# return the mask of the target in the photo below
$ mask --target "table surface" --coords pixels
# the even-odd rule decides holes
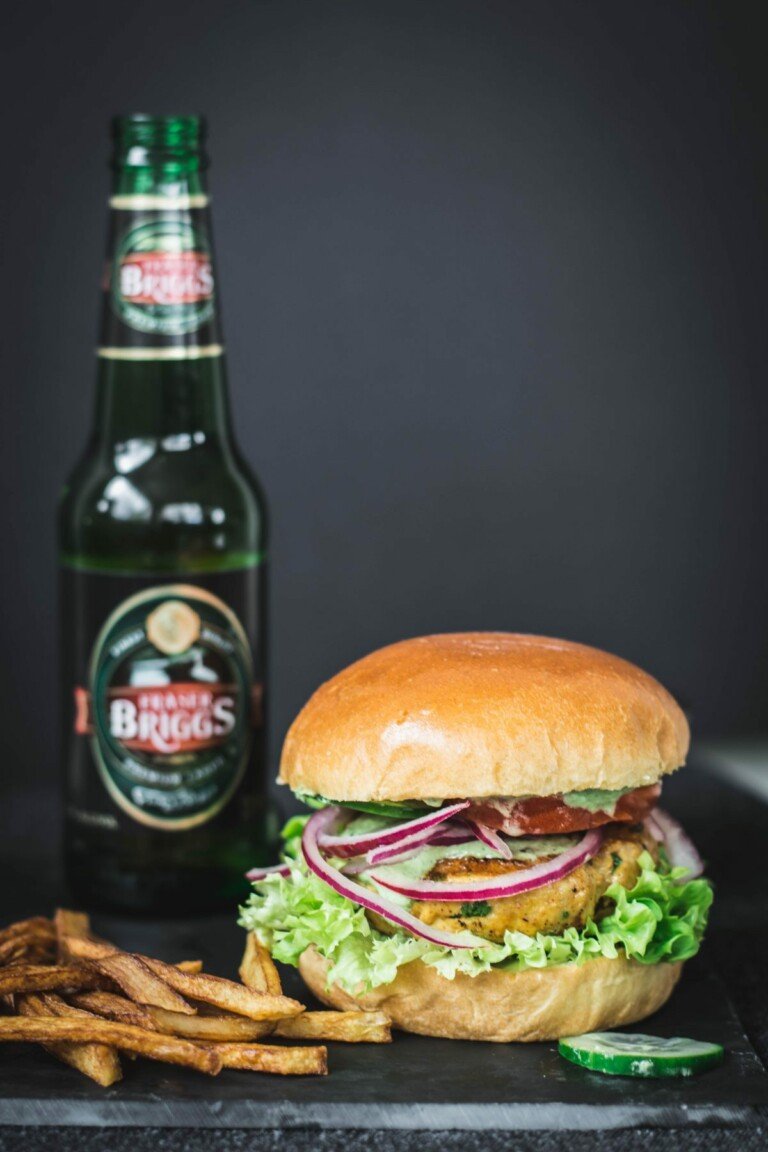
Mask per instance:
[[[282,1135],[281,1148],[299,1147],[311,1130],[323,1148],[333,1132],[383,1133],[390,1148],[420,1132],[425,1139],[418,1147],[447,1147],[446,1134],[528,1133],[526,1147],[560,1148],[552,1142],[558,1132],[574,1152],[589,1133],[598,1143],[614,1130],[613,1148],[630,1148],[630,1133],[654,1130],[654,1143],[687,1132],[695,1135],[697,1148],[721,1146],[724,1130],[736,1130],[740,1149],[768,1147],[765,1125],[768,1117],[768,1000],[763,989],[768,928],[768,898],[763,881],[761,850],[768,827],[768,808],[700,771],[669,784],[666,803],[682,817],[704,850],[717,885],[717,901],[704,954],[691,963],[670,1004],[639,1030],[723,1041],[729,1054],[724,1067],[689,1081],[647,1082],[597,1076],[561,1061],[553,1044],[501,1045],[461,1043],[399,1035],[391,1046],[329,1046],[330,1077],[287,1079],[226,1071],[214,1079],[142,1061],[128,1067],[123,1083],[103,1091],[34,1047],[10,1046],[0,1056],[0,1147],[43,1147],[46,1135],[61,1149],[78,1146],[83,1133],[113,1131],[109,1147],[118,1148],[118,1137],[132,1129],[131,1148],[158,1147],[156,1132],[163,1130],[167,1147],[193,1147],[186,1136],[178,1145],[166,1142],[175,1133],[210,1133],[219,1148],[223,1132]],[[200,954],[211,972],[234,975],[242,939],[232,917],[171,922],[95,918],[96,927],[118,943],[170,959]],[[58,897],[57,869],[17,851],[15,857],[0,865],[15,881],[1,892],[0,923],[33,912],[48,912]]]

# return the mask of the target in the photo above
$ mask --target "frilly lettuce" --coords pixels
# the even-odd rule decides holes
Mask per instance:
[[[590,920],[584,928],[567,927],[561,934],[528,936],[519,932],[506,931],[504,942],[473,951],[438,947],[398,929],[388,936],[371,927],[363,909],[334,891],[305,868],[295,839],[304,820],[286,828],[286,858],[291,866],[290,877],[272,875],[254,885],[254,892],[240,911],[239,925],[253,931],[279,961],[296,966],[303,951],[312,944],[330,963],[328,981],[350,992],[392,983],[400,966],[418,960],[437,969],[445,978],[452,979],[458,971],[472,977],[494,968],[512,972],[574,963],[578,965],[596,956],[614,958],[623,954],[645,964],[687,960],[698,951],[712,900],[712,889],[707,879],[684,881],[685,869],[659,869],[648,852],[639,857],[641,874],[630,891],[615,882],[605,893],[615,902],[614,910],[597,924]]]

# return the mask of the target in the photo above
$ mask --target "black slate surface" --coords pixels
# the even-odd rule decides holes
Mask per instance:
[[[720,982],[700,964],[694,968],[676,998],[651,1021],[653,1033],[719,1039],[729,1051],[725,1066],[687,1082],[630,1082],[586,1072],[560,1059],[554,1044],[498,1045],[457,1042],[398,1035],[392,1046],[329,1045],[329,1078],[276,1078],[226,1071],[214,1079],[146,1061],[126,1066],[126,1080],[108,1090],[100,1089],[35,1048],[19,1046],[2,1054],[3,1066],[0,1124],[225,1128],[290,1128],[295,1127],[409,1129],[602,1129],[634,1126],[677,1127],[686,1124],[751,1123],[757,1105],[768,1105],[768,1077],[746,1038]],[[232,971],[232,966],[217,964],[214,971]],[[174,949],[177,958],[188,953],[188,948]],[[217,943],[227,935],[221,927]]]
[[[112,1090],[99,1089],[35,1048],[8,1045],[0,1053],[0,1147],[71,1147],[123,1148],[270,1147],[279,1132],[282,1149],[304,1148],[311,1132],[315,1147],[414,1147],[413,1134],[421,1134],[420,1147],[451,1147],[462,1132],[471,1141],[462,1147],[503,1147],[503,1133],[518,1132],[515,1148],[606,1147],[631,1149],[644,1131],[656,1147],[721,1148],[728,1135],[742,1149],[767,1147],[768,1075],[752,1044],[766,1058],[767,1036],[764,947],[768,940],[768,904],[758,863],[768,821],[768,810],[696,773],[696,790],[675,784],[667,800],[699,836],[718,884],[718,910],[705,954],[691,964],[671,1003],[641,1028],[663,1035],[679,1034],[724,1042],[729,1055],[723,1067],[691,1081],[647,1082],[601,1077],[561,1062],[553,1045],[486,1045],[398,1036],[392,1046],[329,1046],[331,1074],[327,1079],[280,1079],[227,1071],[214,1080],[149,1062],[126,1063],[126,1079]],[[95,918],[96,927],[120,943],[171,959],[200,954],[212,972],[235,973],[241,937],[231,918],[165,923]],[[56,874],[41,871],[39,859],[24,862],[15,857],[13,884],[4,887],[0,920],[49,909],[56,887]]]

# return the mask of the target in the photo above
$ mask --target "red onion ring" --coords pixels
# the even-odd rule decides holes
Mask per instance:
[[[290,876],[290,866],[286,863],[265,867],[256,867],[250,870],[245,874],[245,878],[253,883],[261,881],[271,875],[279,875],[285,877]]]
[[[512,852],[510,848],[499,834],[479,821],[467,819],[466,823],[472,830],[476,838],[503,858],[508,860],[512,860]]]
[[[596,828],[587,832],[577,844],[554,858],[518,873],[513,874],[514,878],[506,880],[502,878],[464,883],[457,882],[411,881],[406,878],[394,878],[374,872],[369,873],[369,878],[383,887],[415,900],[437,900],[449,902],[459,902],[510,897],[546,885],[562,878],[592,857],[598,851],[603,839],[603,828]]]
[[[412,858],[426,847],[474,843],[475,837],[469,835],[465,829],[457,827],[453,828],[440,826],[437,832],[431,829],[393,845],[373,850],[366,854],[365,858],[356,860],[340,869],[345,875],[352,876],[368,871],[369,867],[378,863],[395,864]]]
[[[473,822],[467,821],[467,825],[471,828],[473,835],[468,837],[466,830],[460,828],[440,830],[437,834],[430,828],[389,846],[385,846],[372,850],[366,854],[366,867],[384,863],[388,865],[407,860],[418,854],[421,848],[460,844],[472,844],[475,840],[479,840],[505,859],[512,859],[511,849],[495,832]],[[353,874],[350,869],[346,869],[346,874]]]
[[[368,863],[373,864],[390,862],[405,852],[412,854],[424,845],[428,845],[438,842],[434,824],[408,835],[403,836],[392,843],[379,846],[371,849],[366,855]],[[325,848],[325,841],[320,841],[321,847]],[[466,832],[462,832],[462,837],[466,840]],[[454,839],[445,842],[454,843]],[[446,833],[450,830],[446,829]]]
[[[652,810],[644,820],[645,827],[656,839],[662,842],[671,866],[687,868],[690,880],[704,873],[704,862],[693,843],[679,823],[665,811],[657,807]]]
[[[428,841],[420,841],[415,844],[408,846],[404,844],[391,846],[373,851],[367,854],[365,858],[365,866],[363,870],[367,870],[373,865],[385,863],[388,865],[401,862],[412,858],[420,852],[422,848],[430,846]],[[348,870],[347,874],[351,874]]]
[[[418,833],[444,823],[469,806],[470,801],[466,800],[434,811],[410,821],[385,828],[377,832],[361,834],[351,836],[335,835],[325,832],[318,835],[318,843],[326,854],[343,858],[365,854],[371,850],[387,845],[393,845]],[[336,818],[342,810],[336,806],[332,806],[322,810],[333,813]]]
[[[436,846],[451,845],[459,843],[471,843],[476,838],[467,831],[466,827],[454,826],[449,825],[445,827],[440,827],[433,834],[428,841],[429,846]]]
[[[334,808],[327,808],[316,811],[307,822],[302,837],[302,850],[307,866],[316,876],[341,895],[377,914],[391,923],[404,928],[412,934],[439,946],[450,948],[476,949],[488,946],[489,942],[477,939],[471,943],[462,942],[455,934],[438,931],[423,923],[411,914],[366,888],[350,880],[325,860],[320,847],[320,838],[338,817]]]

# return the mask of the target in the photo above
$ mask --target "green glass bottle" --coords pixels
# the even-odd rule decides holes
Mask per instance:
[[[245,890],[244,870],[268,859],[264,724],[266,523],[264,497],[233,442],[212,250],[202,118],[131,115],[115,119],[107,266],[104,275],[95,421],[88,444],[63,493],[59,519],[66,871],[72,898],[82,905],[147,912],[184,913],[231,906]]]

